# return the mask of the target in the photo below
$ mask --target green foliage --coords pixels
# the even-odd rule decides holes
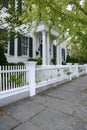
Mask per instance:
[[[62,75],[59,73],[56,75],[59,77]]]
[[[0,44],[0,65],[7,65],[8,62],[7,61],[6,57],[4,53],[4,46]]]
[[[52,58],[51,61],[53,65],[56,65],[56,58]]]
[[[42,63],[42,58],[40,56],[39,58],[35,59],[37,58],[29,58],[28,61],[36,61],[37,63],[37,65],[41,65]]]
[[[66,74],[69,75],[72,73],[69,71],[68,70]]]
[[[18,5],[19,1],[20,0],[16,1],[17,6],[15,8],[15,1],[13,0],[6,0],[2,2],[1,0],[0,3],[0,45],[2,41],[2,43],[5,41],[9,40],[9,34],[14,33],[14,36],[16,36],[19,34],[17,33],[23,32],[23,29],[20,29],[20,26],[23,24],[19,16],[19,12]],[[3,15],[3,10],[4,12],[4,13],[6,16],[6,17]],[[3,7],[3,2],[4,2],[4,4],[5,8],[4,8]],[[7,8],[5,7],[8,7],[9,4],[9,8]],[[6,24],[6,26],[3,25]]]
[[[37,80],[36,82],[37,84],[41,82],[41,80]]]
[[[73,72],[68,71],[70,70],[69,69],[64,69],[64,74],[69,75]]]
[[[37,65],[42,65],[42,58],[40,57],[38,58],[37,59]]]
[[[74,57],[67,55],[66,62],[67,63],[73,63],[71,64],[75,63],[78,63],[78,58],[73,56]]]
[[[11,75],[11,76],[9,81],[7,82],[12,82],[14,86],[14,84],[17,86],[23,86],[24,85],[23,76],[25,76],[21,73],[18,75],[15,74]]]
[[[23,14],[21,18],[24,21],[22,22],[28,23],[29,26],[31,26],[30,22],[31,24],[34,20],[35,21],[35,25],[37,29],[38,24],[43,21],[43,22],[47,27],[48,25],[49,30],[49,32],[54,25],[56,29],[59,33],[58,38],[60,43],[66,39],[67,39],[67,37],[71,36],[71,41],[73,41],[75,43],[80,43],[82,44],[83,42],[87,43],[87,19],[87,11],[86,6],[87,8],[87,4],[86,0],[84,0],[83,4],[82,5],[80,4],[81,0],[77,1],[79,0],[74,1],[76,0],[67,1],[69,0],[43,0],[45,1],[39,0],[40,1],[34,0],[26,0],[24,3],[24,9]],[[66,8],[70,5],[71,5],[71,9],[70,10]],[[28,11],[24,11],[28,9],[30,10]],[[67,36],[66,34],[67,31]]]
[[[80,4],[81,0],[70,0],[72,1],[66,0],[29,0],[23,0],[22,3],[23,4],[22,6],[23,8],[22,13],[21,15],[18,9],[18,6],[16,9],[14,6],[14,2],[11,0],[9,0],[10,7],[6,12],[10,15],[5,18],[6,23],[9,23],[9,27],[7,27],[7,30],[9,30],[9,32],[15,32],[15,28],[18,27],[23,24],[28,25],[28,29],[26,30],[30,31],[31,29],[32,23],[34,24],[35,28],[34,32],[35,31],[36,31],[38,25],[43,21],[44,24],[48,27],[49,33],[50,34],[52,27],[56,27],[54,28],[59,32],[58,39],[59,40],[58,44],[65,40],[69,37],[71,37],[71,42],[75,43],[76,44],[78,43],[83,44],[87,44],[87,1],[85,0],[84,1],[82,4]],[[0,1],[0,9],[2,9],[2,4]],[[19,29],[19,31],[23,31],[23,29]],[[70,9],[66,7],[71,6]],[[17,1],[17,5],[18,5],[19,1]],[[2,20],[0,17],[0,21],[2,21]],[[2,22],[0,23],[3,24]]]
[[[70,53],[71,55],[70,56],[74,64],[75,63],[79,63],[80,64],[87,63],[87,44],[83,43],[85,44],[76,44],[78,45],[74,44],[73,45],[72,44]]]
[[[13,63],[9,63],[6,65],[24,65],[24,63],[23,62],[19,62],[15,63],[11,62]]]
[[[37,61],[37,59],[33,58],[29,58],[28,61]]]
[[[17,65],[24,65],[24,63],[22,62],[18,62]]]
[[[79,72],[82,72],[83,70],[80,66],[78,69]]]
[[[66,63],[72,63],[71,57],[68,55],[67,54]]]

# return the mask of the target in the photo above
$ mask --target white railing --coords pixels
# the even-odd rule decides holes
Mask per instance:
[[[33,96],[36,94],[36,89],[42,87],[43,87],[49,84],[66,80],[71,80],[76,77],[78,77],[82,75],[87,74],[87,65],[54,65],[40,66],[35,68],[35,63],[34,65],[31,63],[26,62],[25,66],[0,66],[0,99],[4,97],[6,97],[6,93],[8,97],[10,94],[11,96],[22,92],[28,92],[28,90],[30,94],[28,95]]]
[[[50,65],[52,66],[43,66],[45,67],[41,66],[43,67],[39,66],[41,67],[36,68],[35,75],[36,79],[35,77],[36,81],[36,88],[42,87],[48,84],[60,81],[63,81],[65,79],[71,80],[76,77],[78,77],[84,74],[86,74],[87,70],[86,71],[87,66],[85,65],[54,65],[56,66]]]
[[[71,79],[75,78],[73,77],[78,77],[82,75],[87,74],[87,65],[70,65],[68,66],[70,69],[71,74],[70,75]]]
[[[51,83],[60,81],[66,79],[70,77],[65,71],[67,70],[68,73],[70,71],[68,66],[58,66],[54,65],[56,66],[50,65],[52,66],[46,66],[42,67],[44,66],[37,68],[36,67],[35,75],[36,73],[35,77],[36,81],[36,88],[40,87],[44,85],[50,84]]]

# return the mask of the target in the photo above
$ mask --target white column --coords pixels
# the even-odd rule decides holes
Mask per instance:
[[[42,64],[45,65],[46,65],[46,32],[44,30],[42,33],[42,42],[43,40],[42,45],[43,43],[42,52]]]
[[[35,87],[36,89],[35,84],[35,70],[36,62],[32,61],[34,62],[27,62],[25,63],[26,69],[26,80],[29,85],[30,95],[30,96],[34,96],[36,94],[36,90]]]
[[[78,65],[76,65],[76,77],[79,77]]]
[[[36,58],[36,35],[33,35],[33,58]]]
[[[49,46],[50,43],[49,38],[49,34],[47,32],[47,65],[51,64],[50,63],[50,44]]]
[[[87,75],[87,64],[85,64],[85,71]]]
[[[69,66],[70,76],[70,80],[72,80],[73,76],[72,66],[70,64]]]
[[[65,54],[65,61],[66,63],[67,51],[67,46],[66,48],[67,42],[65,40],[64,44]]]
[[[59,45],[60,51],[60,55],[59,53],[60,57],[60,64],[62,64],[62,47],[63,46]]]

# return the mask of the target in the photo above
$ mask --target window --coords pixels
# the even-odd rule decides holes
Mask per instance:
[[[62,61],[65,61],[65,50],[66,49],[62,48]]]
[[[57,46],[53,45],[53,58],[56,58],[56,47]]]
[[[22,36],[22,55],[27,55],[28,49],[28,37]]]
[[[8,0],[2,0],[2,7],[4,7],[8,8]]]
[[[15,42],[15,38],[13,33],[10,33],[10,40],[9,53],[10,55],[14,55],[14,48],[15,50],[14,46]]]
[[[20,16],[22,13],[22,0],[18,0],[17,3],[18,1],[17,5],[18,3],[18,10]]]
[[[8,42],[5,42],[4,49],[4,53],[8,53]]]

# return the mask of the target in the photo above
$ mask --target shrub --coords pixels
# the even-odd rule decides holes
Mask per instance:
[[[42,63],[42,58],[40,57],[36,59],[34,58],[29,58],[28,61],[36,61],[37,63],[37,65],[41,65]]]
[[[37,65],[41,65],[42,63],[42,58],[40,57],[38,58],[37,59]]]
[[[66,63],[68,62],[71,63],[72,61],[71,62],[71,57],[68,55],[67,54]]]
[[[0,44],[0,65],[7,65],[8,62],[7,61],[6,57],[4,53],[4,46]]]
[[[54,58],[52,58],[51,61],[53,64],[54,66],[56,63],[56,59]]]
[[[33,58],[29,58],[28,61],[37,61],[37,59]]]

